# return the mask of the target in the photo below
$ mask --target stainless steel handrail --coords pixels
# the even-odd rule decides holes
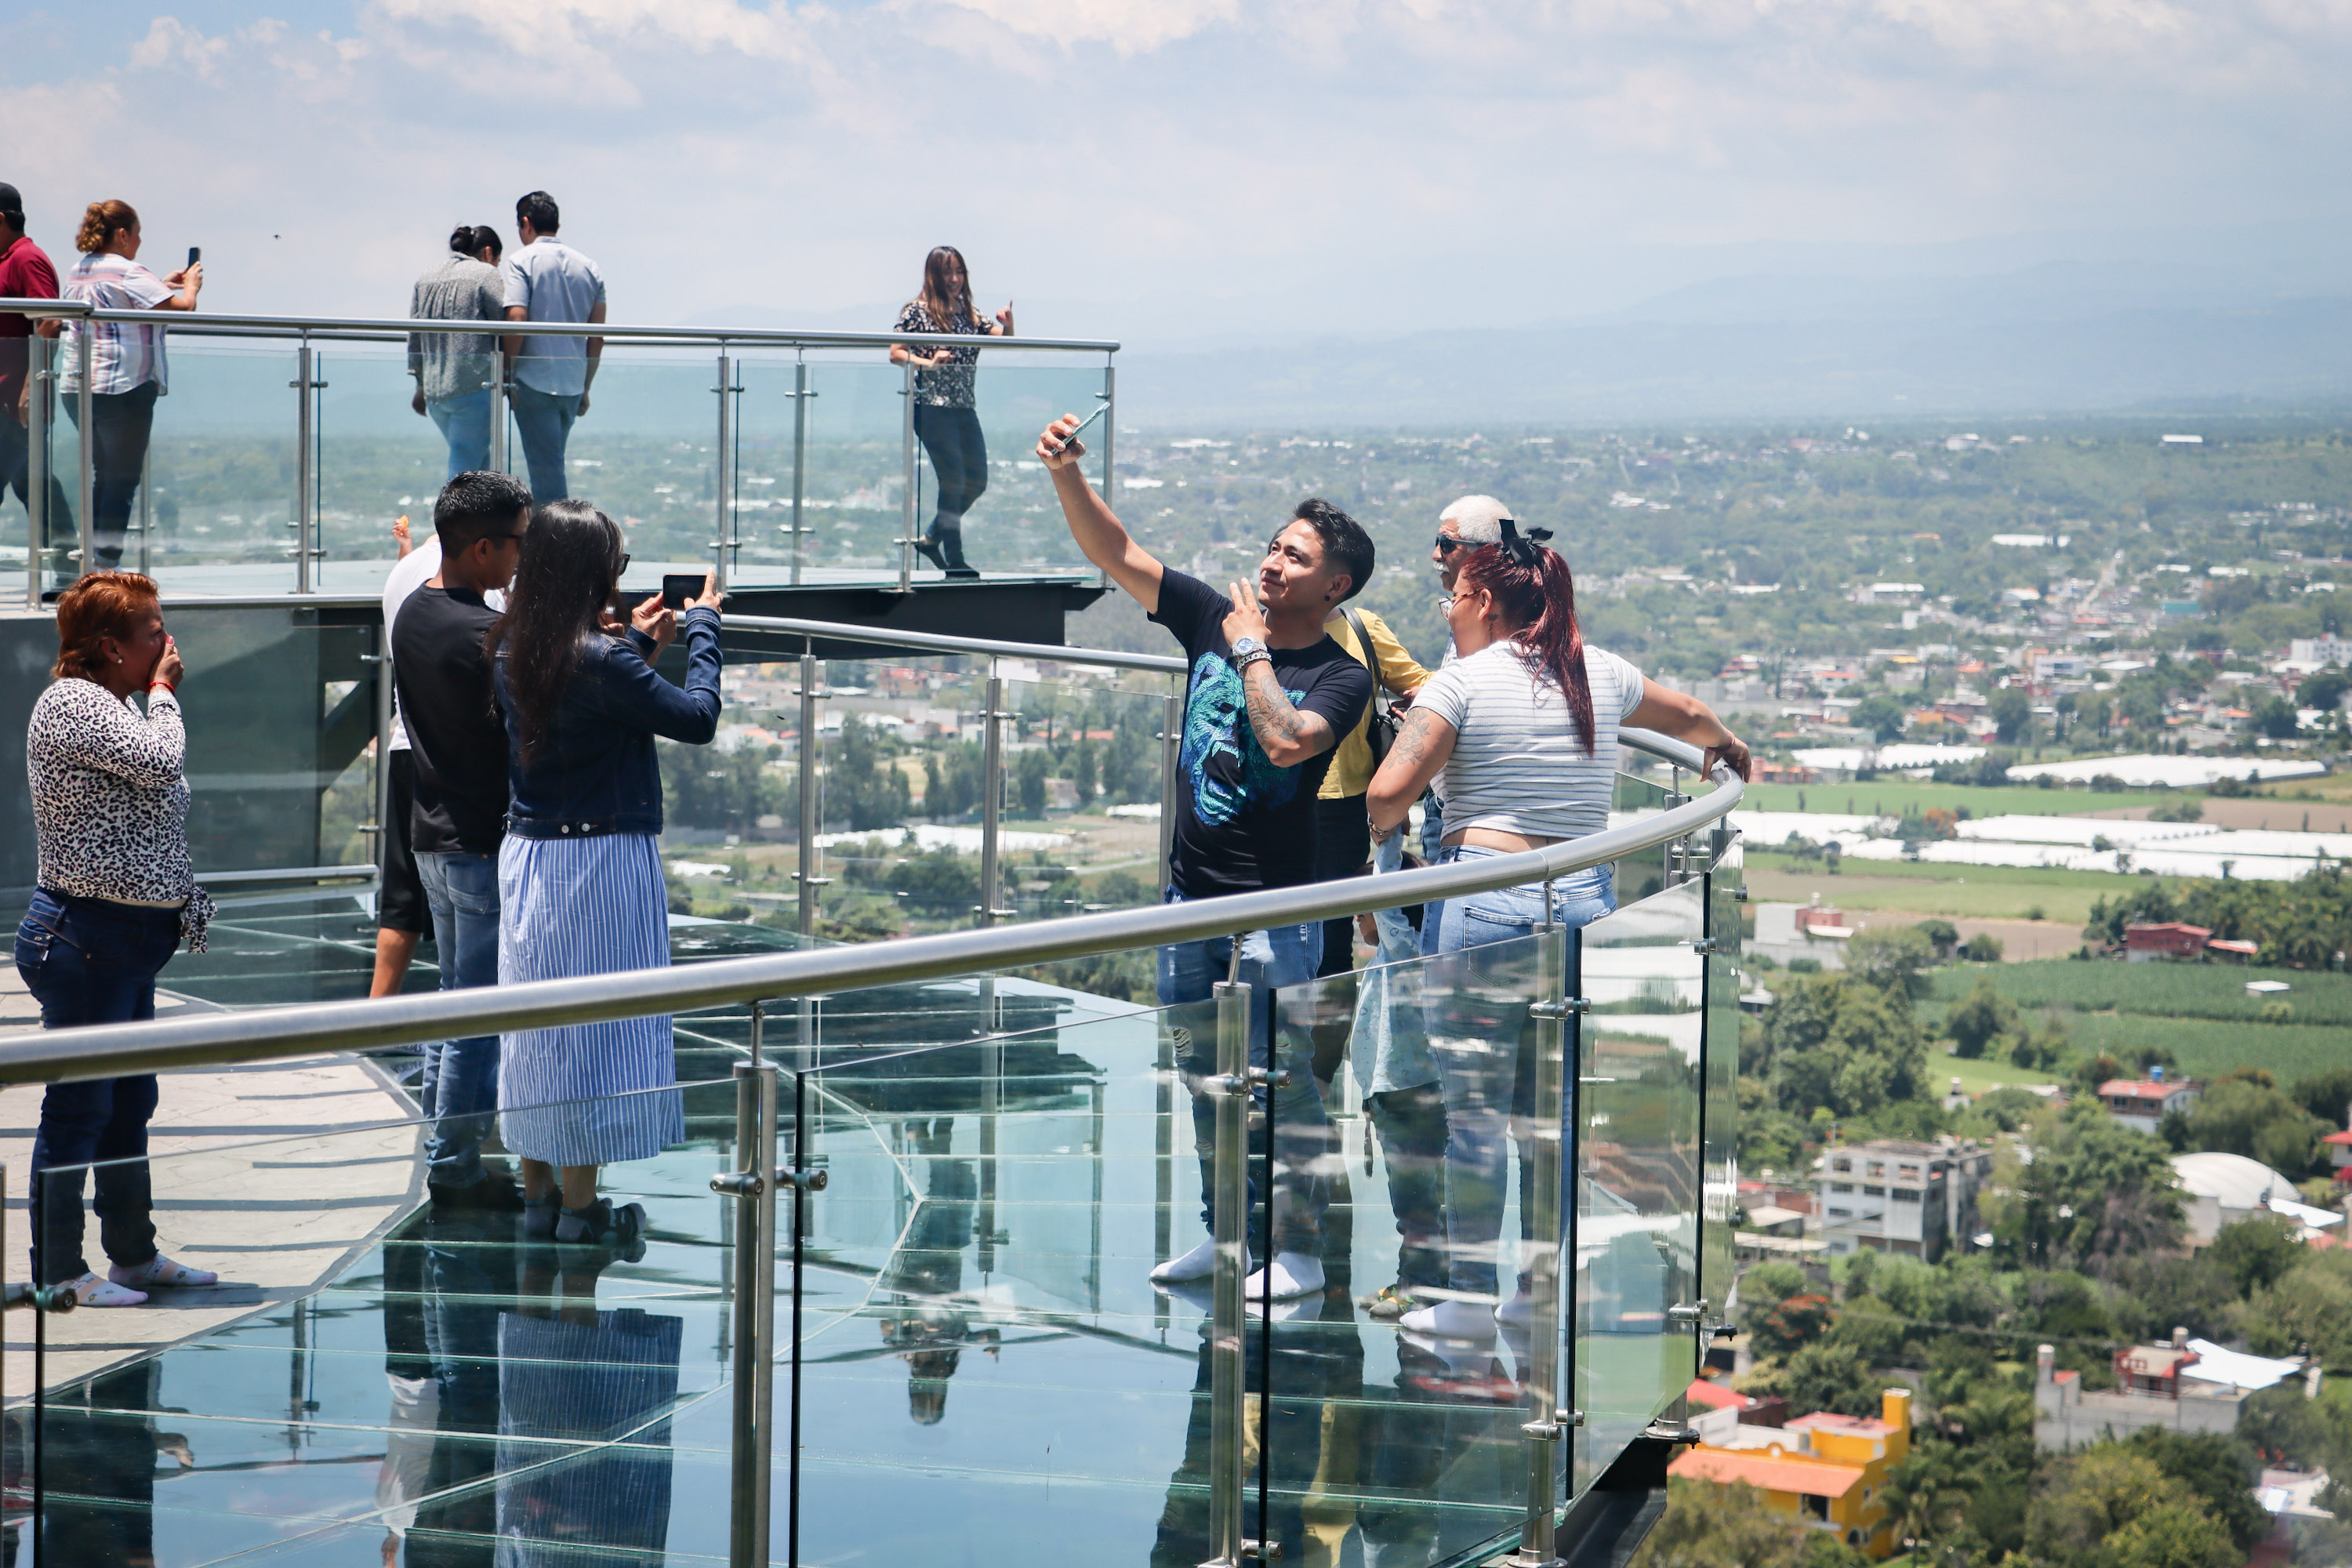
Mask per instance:
[[[1182,674],[1189,667],[1181,658],[933,634],[782,617],[729,615],[722,618],[726,628],[781,633],[822,641],[866,643],[922,651],[1024,658],[1141,670],[1168,674]]]
[[[1029,349],[1060,352],[1113,353],[1120,349],[1118,341],[995,336],[980,344],[971,334],[888,332],[794,331],[791,330],[391,318],[320,318],[182,312],[100,308],[72,300],[0,298],[0,312],[61,321],[79,320],[165,327],[175,334],[201,334],[210,328],[261,333],[380,333],[390,339],[416,331],[500,336],[530,335],[653,341],[716,346],[767,343],[785,347],[886,348],[899,343],[943,347]]]
[[[453,1037],[673,1013],[710,1006],[935,979],[1320,921],[1539,881],[1602,865],[1698,831],[1736,809],[1744,787],[1727,769],[1717,767],[1713,790],[1656,816],[1533,851],[1397,873],[1010,926],[994,926],[872,943],[499,987],[221,1014],[142,1024],[100,1026],[16,1037],[0,1047],[0,1084],[86,1079],[284,1058],[322,1049],[373,1048]],[[1686,743],[1643,731],[1621,731],[1628,744],[1682,767],[1698,770],[1703,753]]]

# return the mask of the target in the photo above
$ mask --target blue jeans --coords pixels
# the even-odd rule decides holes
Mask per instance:
[[[1517,1143],[1522,1240],[1532,1238],[1532,1164],[1536,1030],[1527,1010],[1534,996],[1535,963],[1529,944],[1500,946],[1534,934],[1544,920],[1543,885],[1537,883],[1447,900],[1439,921],[1426,996],[1432,1047],[1440,1066],[1446,1116],[1447,1272],[1454,1295],[1483,1300],[1496,1299],[1501,1227],[1508,1181],[1508,1142]],[[1602,868],[1560,879],[1553,884],[1553,917],[1567,929],[1566,960],[1573,975],[1581,927],[1615,910],[1612,871]],[[1454,845],[1440,850],[1440,864],[1495,858],[1502,852],[1481,847]],[[1573,1115],[1573,1075],[1564,1073],[1563,1126]]]
[[[49,1085],[45,1093],[30,1164],[40,1218],[35,1229],[36,1277],[44,1284],[69,1281],[90,1270],[84,1255],[83,1169],[98,1161],[96,1198],[104,1252],[118,1267],[138,1267],[155,1257],[150,1169],[145,1159],[148,1124],[158,1101],[157,1079],[152,1074]],[[44,1029],[148,1020],[154,1016],[154,979],[178,947],[181,913],[37,890],[17,933],[16,957],[20,975],[40,1006]]]
[[[568,498],[565,472],[565,453],[569,433],[578,415],[581,395],[551,395],[516,381],[509,398],[515,426],[522,446],[534,502],[541,503]]]
[[[1314,1046],[1303,1022],[1275,1027],[1276,987],[1302,987],[1314,977],[1320,957],[1321,926],[1311,922],[1243,934],[1238,979],[1251,987],[1250,1065],[1262,1069],[1269,1065],[1268,1040],[1278,1037],[1278,1066],[1289,1069],[1289,1083],[1275,1091],[1274,1244],[1276,1251],[1318,1252],[1329,1184],[1319,1169],[1329,1125],[1311,1068]],[[1220,937],[1161,946],[1158,951],[1158,994],[1163,1006],[1208,1001],[1215,984],[1227,978],[1233,939]],[[1200,1090],[1199,1082],[1218,1072],[1213,1028],[1195,1030],[1180,1068],[1191,1090],[1202,1193],[1202,1224],[1213,1233],[1215,1098]],[[1254,1091],[1252,1121],[1262,1129],[1267,1102],[1265,1089]],[[1253,1211],[1260,1201],[1261,1188],[1254,1174],[1249,1194]],[[1183,895],[1171,888],[1166,901],[1183,902]],[[1305,997],[1295,991],[1285,1007]],[[1254,1160],[1260,1143],[1254,1135],[1251,1146]]]
[[[490,390],[486,387],[457,396],[427,403],[427,413],[446,441],[448,456],[446,479],[453,479],[460,473],[488,468],[491,442]]]
[[[496,1110],[500,1041],[496,1034],[433,1043],[426,1047],[422,1079],[423,1111],[436,1121],[425,1145],[430,1184],[467,1187],[484,1179],[479,1148]],[[442,991],[495,985],[498,980],[499,896],[496,858],[459,852],[415,854],[415,859],[431,913]]]

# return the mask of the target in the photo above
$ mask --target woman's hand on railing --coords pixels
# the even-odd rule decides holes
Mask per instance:
[[[1706,747],[1703,759],[1703,773],[1711,778],[1718,763],[1727,767],[1744,783],[1749,780],[1752,763],[1748,745],[1727,729],[1720,742]]]

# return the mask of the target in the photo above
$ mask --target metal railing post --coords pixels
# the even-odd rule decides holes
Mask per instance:
[[[509,398],[510,367],[500,347],[493,350],[494,368],[489,392],[490,444],[488,460],[492,470],[503,473],[511,472],[509,439]]]
[[[152,513],[151,504],[152,460],[151,449],[142,456],[142,465],[139,483],[138,529],[140,535],[138,557],[138,570],[142,575],[149,572],[149,544]]]
[[[764,1568],[770,1560],[772,1420],[773,1316],[776,1194],[781,1185],[776,1162],[778,1069],[772,1063],[739,1061],[732,1070],[737,1091],[736,1145],[740,1170],[711,1178],[712,1190],[735,1198],[733,1245],[736,1260],[730,1374],[733,1380],[732,1450],[730,1543],[730,1568]],[[753,1004],[755,1050],[761,1006]]]
[[[817,751],[816,673],[812,644],[800,658],[798,756],[796,760],[798,789],[798,868],[795,879],[799,886],[798,927],[802,936],[814,935],[816,921],[818,889],[824,883],[816,877],[815,841],[818,832],[816,754]]]
[[[914,552],[918,466],[914,420],[916,376],[911,359],[904,366],[904,384],[902,389],[902,433],[904,479],[902,520],[898,547],[900,560],[898,589],[902,593],[910,592]]]
[[[79,417],[78,452],[79,521],[79,567],[76,577],[91,572],[95,556],[94,518],[95,465],[93,367],[93,322],[84,320],[77,335],[79,384],[76,396]]]
[[[1527,1506],[1520,1547],[1510,1560],[1515,1568],[1549,1568],[1558,1562],[1554,1542],[1557,1463],[1562,1432],[1559,1406],[1560,1303],[1562,1297],[1561,1195],[1566,1106],[1564,931],[1553,914],[1553,882],[1544,882],[1546,910],[1537,952],[1536,991],[1541,1005],[1534,1009],[1533,1149],[1527,1202],[1530,1209],[1530,1353],[1527,1382]]]
[[[803,582],[803,542],[805,536],[804,510],[808,399],[814,395],[808,388],[808,367],[803,355],[796,359],[795,369],[793,482],[791,516],[792,584],[796,586]]]
[[[375,860],[378,870],[377,895],[380,901],[387,885],[385,879],[394,826],[392,818],[392,783],[390,770],[390,742],[395,710],[395,691],[389,624],[381,624],[376,627],[374,668],[376,683],[376,803]]]
[[[988,663],[983,733],[981,865],[981,903],[976,924],[990,926],[1000,913],[1012,914],[1012,910],[999,910],[1000,833],[1004,779],[1004,763],[1002,732],[1003,684],[994,657]]]
[[[717,584],[723,593],[730,584],[731,556],[740,548],[737,531],[740,518],[735,507],[733,376],[735,362],[723,343],[718,357],[718,418],[714,486],[717,497],[713,550]]]
[[[1100,493],[1107,503],[1116,507],[1115,475],[1115,448],[1117,424],[1115,388],[1115,365],[1111,356],[1107,354],[1103,375],[1102,401],[1106,408],[1102,427],[1101,447]]]
[[[293,526],[296,532],[296,593],[307,595],[313,591],[311,542],[315,471],[312,381],[313,350],[306,337],[298,347],[295,388],[298,392],[296,484],[298,491]]]
[[[1210,1538],[1212,1555],[1206,1567],[1238,1568],[1244,1560],[1244,1404],[1245,1397],[1244,1279],[1249,1267],[1246,1253],[1249,1034],[1252,986],[1228,980],[1214,986],[1217,1007],[1217,1073],[1208,1086],[1216,1097],[1212,1168],[1214,1186],[1212,1201],[1214,1259],[1211,1331]]]
[[[49,515],[52,486],[52,385],[56,376],[50,362],[50,341],[36,332],[27,338],[27,549],[26,609],[37,612],[40,606],[43,567],[53,521]]]
[[[1181,733],[1187,675],[1171,677],[1171,692],[1162,698],[1161,748],[1161,786],[1159,844],[1159,886],[1154,891],[1161,897],[1172,883],[1172,853],[1178,794]]]

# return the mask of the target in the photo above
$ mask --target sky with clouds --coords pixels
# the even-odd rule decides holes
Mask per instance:
[[[0,176],[24,188],[36,236],[57,254],[88,199],[128,198],[163,256],[204,245],[212,309],[395,315],[454,222],[491,222],[511,236],[514,196],[544,186],[563,204],[565,237],[603,262],[617,321],[686,321],[756,311],[762,320],[847,326],[908,296],[929,245],[960,244],[985,303],[1016,300],[1024,330],[1162,344],[1264,333],[1553,322],[1787,257],[2052,255],[2077,242],[2111,253],[2181,226],[2282,237],[2344,223],[2343,157],[2352,138],[2352,0],[856,0],[764,5],[724,0],[196,0],[168,12],[109,0],[0,6]]]

